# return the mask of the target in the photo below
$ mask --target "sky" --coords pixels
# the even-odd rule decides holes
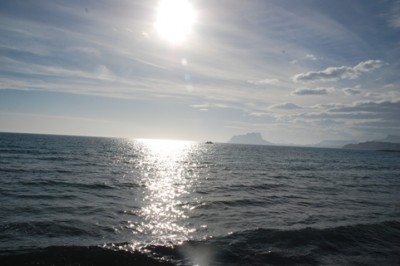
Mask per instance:
[[[191,9],[180,9],[172,2],[185,0],[164,0],[163,4],[176,12],[160,22],[160,0],[14,0],[0,2],[0,131],[141,138],[165,138],[170,139],[226,141],[233,135],[259,131],[267,141],[278,143],[312,144],[324,140],[367,140],[382,139],[389,134],[400,134],[400,1],[380,0],[248,0],[194,0],[185,4]],[[185,30],[184,36],[179,39],[176,35],[178,30]],[[169,20],[174,20],[169,29],[159,29],[170,25]]]

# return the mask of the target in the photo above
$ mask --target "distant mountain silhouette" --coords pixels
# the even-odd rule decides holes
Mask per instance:
[[[228,143],[243,144],[262,145],[272,145],[272,143],[267,141],[263,139],[262,135],[259,133],[246,133],[248,134],[240,135],[236,135],[231,138],[228,142]]]
[[[400,136],[394,135],[388,135],[385,139],[381,140],[378,141],[381,142],[385,142],[396,143],[400,143]]]
[[[365,150],[373,150],[392,151],[400,151],[400,143],[384,142],[372,141],[368,141],[366,142],[355,144],[349,144],[344,146],[343,148],[346,149]]]
[[[394,135],[387,135],[387,137],[381,140],[363,142],[361,143],[344,145],[343,148],[346,149],[368,150],[372,150],[393,151],[400,151],[400,136]]]
[[[318,147],[333,148],[340,148],[344,146],[345,145],[350,144],[354,144],[358,142],[354,140],[324,140],[312,146]]]

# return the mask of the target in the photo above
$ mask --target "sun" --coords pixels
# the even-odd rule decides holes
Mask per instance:
[[[196,20],[196,13],[194,8],[191,3],[187,0],[161,0],[158,5],[156,19],[154,26],[157,31],[161,37],[165,39],[169,42],[173,44],[178,44],[183,43],[191,32],[193,25]]]

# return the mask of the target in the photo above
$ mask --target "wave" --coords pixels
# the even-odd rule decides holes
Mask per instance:
[[[4,266],[19,265],[82,265],[122,265],[120,266],[129,265],[174,265],[173,263],[154,259],[138,251],[131,252],[123,251],[116,251],[99,247],[91,246],[93,247],[65,246],[66,247],[58,246],[54,246],[43,249],[20,254],[4,255],[0,255],[0,264]]]
[[[400,221],[391,221],[374,224],[363,224],[322,229],[308,228],[292,230],[258,229],[234,233],[226,236],[211,238],[199,241],[188,241],[178,245],[165,244],[161,245],[150,245],[139,248],[130,248],[131,243],[111,244],[103,247],[97,246],[82,247],[76,246],[58,246],[35,250],[19,250],[0,255],[0,265],[7,265],[195,265],[334,265],[400,265]]]
[[[309,228],[294,230],[282,230],[260,229],[233,234],[224,238],[223,242],[229,243],[229,250],[225,253],[230,255],[224,259],[227,261],[232,262],[242,261],[245,265],[249,260],[251,265],[263,265],[267,264],[278,265],[318,265],[331,264],[335,265],[344,264],[370,265],[381,260],[388,265],[393,265],[393,262],[400,262],[400,255],[399,251],[400,243],[400,222],[393,221],[374,224],[363,224],[323,229]],[[221,239],[217,239],[215,243],[220,244]],[[342,259],[346,263],[341,263]]]
[[[16,222],[4,224],[0,224],[1,235],[0,236],[0,240],[4,240],[6,241],[12,239],[14,235],[14,237],[23,236],[29,234],[31,238],[40,237],[45,237],[66,236],[70,237],[79,236],[83,237],[92,236],[96,236],[95,230],[88,223],[84,223],[78,220],[66,220],[64,221],[42,221],[20,222]]]
[[[291,230],[259,229],[234,233],[224,237],[212,238],[205,241],[197,241],[187,242],[177,247],[170,248],[166,247],[148,247],[152,254],[157,254],[180,262],[185,261],[193,262],[185,264],[214,265],[344,265],[400,265],[400,222],[392,221],[373,224],[363,224],[322,229],[310,228]],[[198,263],[200,260],[206,263]],[[183,253],[185,257],[181,258]]]
[[[59,180],[45,179],[42,179],[38,180],[25,180],[19,181],[19,184],[25,186],[44,187],[42,186],[53,187],[60,190],[67,188],[89,189],[102,190],[111,190],[116,188],[112,185],[108,184],[99,182],[86,183],[80,182],[72,182]]]

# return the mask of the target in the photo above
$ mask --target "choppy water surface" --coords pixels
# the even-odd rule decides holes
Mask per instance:
[[[400,265],[400,153],[394,153],[324,149],[218,144],[209,145],[191,142],[151,140],[136,140],[15,134],[0,134],[0,263],[6,265],[20,264],[59,265],[81,264],[108,265],[118,261],[120,265],[140,264],[213,265],[369,265],[380,263],[387,265]]]

